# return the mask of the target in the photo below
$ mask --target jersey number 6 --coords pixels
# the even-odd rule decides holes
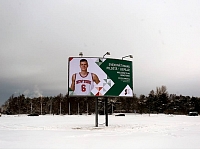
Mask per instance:
[[[86,90],[86,85],[84,84],[82,84],[81,87],[82,92],[85,92]]]

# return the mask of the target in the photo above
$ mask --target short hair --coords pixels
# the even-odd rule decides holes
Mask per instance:
[[[82,59],[81,58],[80,63],[83,62],[87,62],[87,60],[86,59]]]

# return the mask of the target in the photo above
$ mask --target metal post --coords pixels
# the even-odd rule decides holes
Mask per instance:
[[[105,123],[107,127],[108,125],[108,99],[109,98],[105,97]]]
[[[95,126],[98,127],[98,97],[96,97],[95,106]]]
[[[50,98],[50,104],[51,102],[50,109],[50,114],[52,114],[52,98]]]
[[[79,114],[79,102],[78,104],[78,116]]]
[[[62,112],[62,106],[63,96],[64,95],[60,94],[60,116]]]
[[[88,114],[88,102],[87,104],[87,116]]]
[[[31,115],[32,113],[32,99],[31,101]]]
[[[61,114],[61,100],[60,102],[60,116]]]
[[[105,114],[105,99],[104,101],[104,116]]]
[[[70,101],[69,104],[69,114],[67,115],[70,115]]]
[[[112,104],[112,116],[113,114],[113,102]]]
[[[19,96],[18,103],[19,110],[18,114],[20,114],[20,106],[21,108],[20,104],[21,106],[20,101],[20,94],[19,92]]]
[[[42,114],[42,96],[41,98],[41,116]]]

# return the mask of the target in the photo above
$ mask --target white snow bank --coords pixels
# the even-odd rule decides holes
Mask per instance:
[[[200,116],[166,115],[161,114],[157,115],[153,115],[125,114],[127,115],[118,117],[113,115],[109,115],[108,127],[105,126],[105,116],[99,116],[99,127],[95,127],[95,115],[66,115],[62,116],[50,115],[39,116],[15,115],[8,116],[3,114],[0,118],[0,148],[33,148],[31,149],[40,148],[78,148],[82,149],[87,148],[105,148],[109,149],[114,148],[114,149],[118,148],[122,149],[127,148],[148,148],[152,149],[157,148],[191,148],[200,148]]]

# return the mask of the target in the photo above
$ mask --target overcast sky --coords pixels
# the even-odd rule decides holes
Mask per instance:
[[[67,94],[68,66],[68,57],[73,56],[78,56],[79,52],[83,52],[84,57],[101,57],[108,51],[112,54],[105,57],[120,59],[124,56],[132,54],[134,58],[124,58],[133,61],[134,67],[134,93],[138,96],[141,94],[148,95],[150,91],[165,85],[170,94],[194,96],[200,97],[200,0],[58,0],[0,0],[0,100],[1,105],[13,94],[16,96],[23,94],[30,97],[43,95],[44,96],[55,96],[60,93]]]

